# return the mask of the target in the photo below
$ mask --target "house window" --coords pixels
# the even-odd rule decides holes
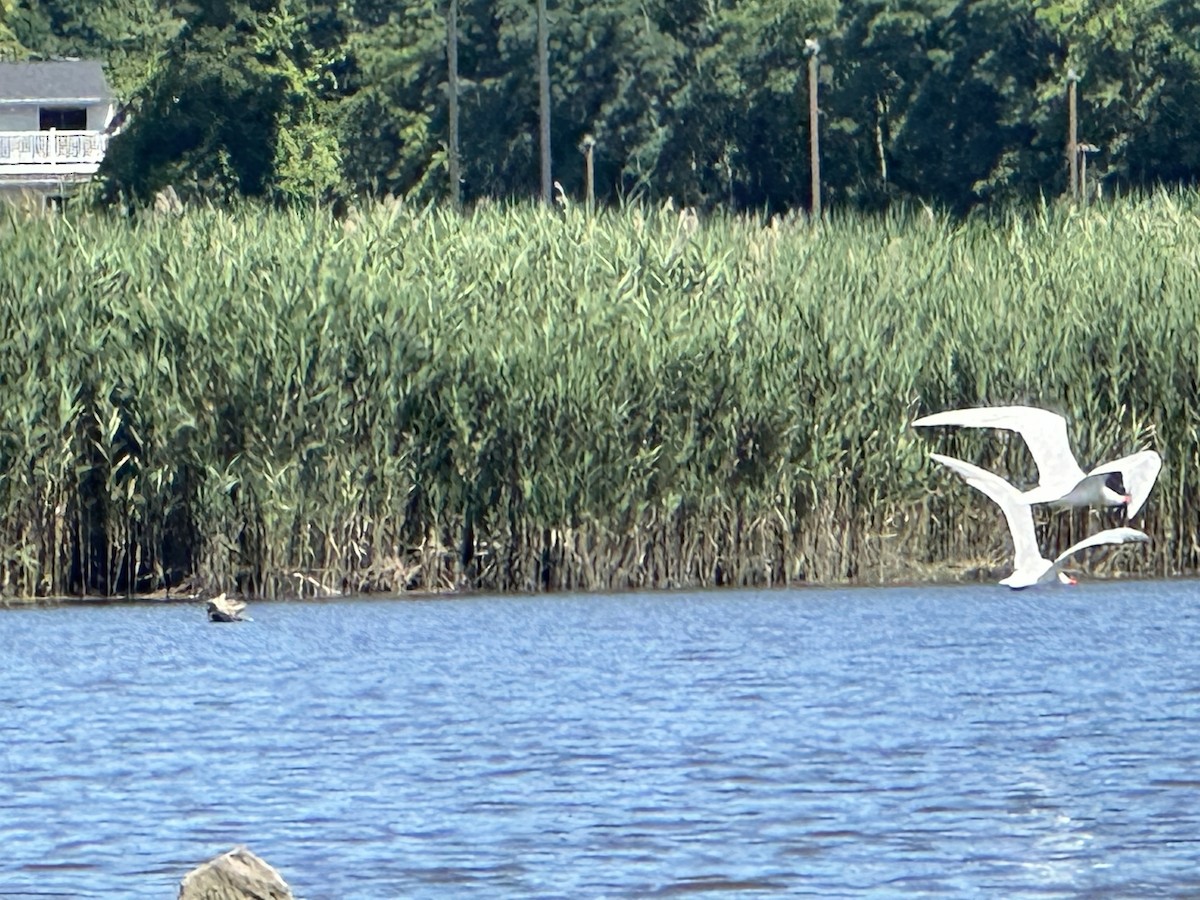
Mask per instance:
[[[87,130],[87,112],[85,108],[40,108],[40,130],[48,130],[52,129],[78,131]]]

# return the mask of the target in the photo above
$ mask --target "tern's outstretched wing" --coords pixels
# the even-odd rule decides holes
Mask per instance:
[[[1104,530],[1091,535],[1071,546],[1054,560],[1053,566],[1056,571],[1060,570],[1072,556],[1088,548],[1105,544],[1120,544],[1130,542],[1147,542],[1151,539],[1142,531],[1126,527],[1117,528]]]
[[[1059,414],[1039,408],[1024,406],[1003,406],[951,410],[926,416],[913,421],[914,426],[935,426],[980,427],[1004,429],[1019,433],[1027,445],[1037,467],[1041,484],[1068,484],[1073,486],[1085,477],[1071,449],[1065,419]]]
[[[999,505],[1007,520],[1014,546],[1014,568],[1018,570],[1045,563],[1037,543],[1032,514],[1029,504],[1024,501],[1019,490],[1002,478],[981,468],[957,459],[932,452],[931,458],[954,471],[970,485],[985,494]]]

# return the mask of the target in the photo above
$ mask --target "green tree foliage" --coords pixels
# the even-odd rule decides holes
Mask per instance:
[[[678,118],[671,105],[684,82],[685,43],[673,32],[669,12],[684,3],[660,0],[638,4],[578,4],[578,15],[572,18],[556,51],[556,81],[561,86],[555,109],[561,160],[558,178],[572,194],[581,194],[583,173],[576,149],[587,134],[596,140],[596,178],[605,193],[633,194],[655,190],[657,174],[670,166],[669,147]]]
[[[151,0],[122,0],[118,2],[98,4],[89,0],[14,0],[22,32],[27,43],[43,57],[98,57],[104,60],[108,81],[119,98],[133,97],[148,85],[159,68],[164,53],[185,23],[170,5]]]
[[[10,61],[23,59],[28,55],[28,51],[18,38],[12,27],[11,21],[15,8],[15,0],[0,0],[0,61],[6,60]]]
[[[871,207],[896,196],[919,195],[962,210],[983,199],[1038,193],[1057,170],[1065,127],[1059,124],[1060,111],[1051,97],[1049,111],[1037,102],[1037,86],[1053,76],[1056,48],[1033,19],[1029,9],[1004,0],[979,0],[970,4],[948,0],[877,0],[852,7],[834,51],[841,72],[831,102],[830,176],[847,197]]]
[[[920,118],[910,119],[933,68],[946,60],[938,44],[939,28],[956,6],[954,0],[867,0],[850,8],[844,5],[838,27],[825,55],[837,58],[837,75],[826,102],[825,172],[850,198],[873,205],[883,202],[905,184],[904,160],[898,158],[897,145],[908,131],[922,129]]]
[[[808,106],[805,39],[828,32],[833,23],[837,4],[823,0],[752,0],[748,2],[710,4],[699,19],[689,23],[691,76],[673,99],[678,123],[675,134],[672,190],[691,202],[759,206],[765,205],[794,206],[808,203]]]
[[[367,0],[353,4],[353,29],[347,44],[348,64],[343,105],[346,128],[343,146],[347,178],[353,189],[374,194],[404,194],[435,195],[442,183],[446,108],[445,34],[440,1],[428,0],[398,4],[382,0]]]
[[[594,136],[597,190],[601,200],[633,195],[672,196],[687,204],[780,210],[809,205],[806,39],[819,39],[823,186],[832,204],[877,208],[911,196],[961,212],[983,203],[1062,193],[1065,188],[1066,74],[1072,67],[1079,75],[1080,138],[1100,146],[1089,171],[1114,187],[1195,180],[1200,170],[1200,7],[1171,0],[611,0],[549,0],[553,173],[569,196],[583,195],[582,137]],[[35,0],[0,0],[0,56],[98,56],[121,99],[130,102],[132,124],[113,145],[107,175],[113,189],[144,196],[169,183],[202,196],[263,195],[294,203],[352,194],[393,194],[433,200],[448,197],[447,0]],[[465,198],[533,196],[538,191],[538,112],[535,4],[528,0],[460,0],[458,9],[462,178]]]
[[[342,62],[342,25],[331,9],[324,18],[318,16],[305,20],[298,0],[280,0],[276,8],[263,17],[257,37],[256,56],[263,64],[261,75],[283,94],[275,124],[272,190],[286,200],[319,200],[330,196],[341,182],[341,149],[335,124],[335,105],[332,100],[337,88],[336,73]]]
[[[228,3],[218,0],[198,0],[173,7],[184,24],[166,44],[160,62],[138,95],[132,127],[114,143],[105,165],[113,187],[144,196],[170,183],[193,195],[219,199],[235,194],[276,196],[288,200],[319,199],[329,195],[341,179],[341,162],[333,102],[341,57],[341,26],[335,15],[292,0],[262,0]]]
[[[578,0],[567,0],[549,5],[553,175],[574,197],[583,195],[583,163],[578,147],[586,134],[595,137],[597,182],[602,193],[612,195],[651,188],[663,169],[665,148],[678,117],[670,108],[672,96],[681,88],[685,47],[663,27],[672,4],[667,0],[636,3],[624,0],[601,4]],[[464,91],[463,120],[465,178],[472,193],[533,195],[538,189],[538,99],[535,61],[536,25],[534,6],[522,0],[500,0],[492,4],[472,4],[459,20],[470,22],[459,51],[470,86]]]
[[[1124,182],[1193,181],[1200,173],[1200,100],[1194,87],[1200,80],[1200,6],[1168,0],[1044,0],[1036,5],[1036,20],[1058,47],[1058,57],[1080,75],[1082,138],[1101,147],[1101,161],[1111,175]],[[1042,94],[1057,90],[1057,83],[1042,84]]]

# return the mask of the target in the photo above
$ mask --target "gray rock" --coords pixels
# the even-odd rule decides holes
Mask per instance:
[[[181,881],[178,900],[294,900],[291,890],[276,870],[244,846],[240,846],[199,866],[187,874]]]

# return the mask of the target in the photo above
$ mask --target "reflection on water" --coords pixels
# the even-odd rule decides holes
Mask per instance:
[[[211,625],[198,605],[74,607],[0,613],[0,847],[0,896],[172,898],[180,877],[195,864],[240,842],[264,856],[304,898],[821,896],[865,894],[1177,896],[1200,891],[1200,711],[1200,582],[1120,582],[1015,594],[995,587],[256,604],[251,624]]]

